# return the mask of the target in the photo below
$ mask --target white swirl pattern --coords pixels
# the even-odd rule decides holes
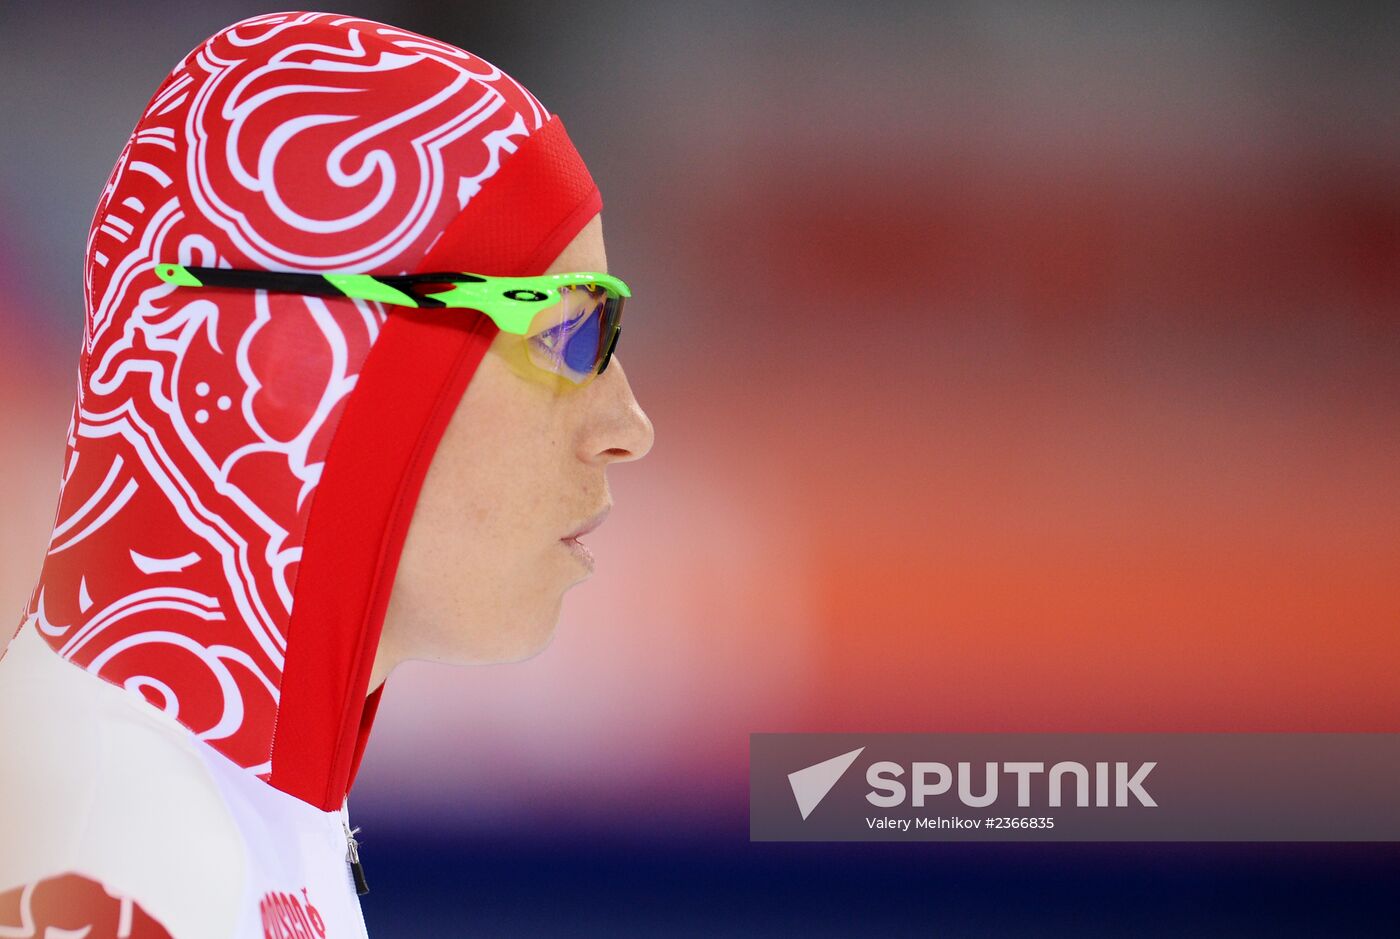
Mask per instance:
[[[84,341],[55,523],[44,568],[24,614],[58,653],[176,718],[248,772],[266,778],[306,521],[336,424],[387,315],[381,304],[253,292],[194,292],[166,284],[153,273],[158,262],[308,271],[407,272],[420,262],[436,237],[549,115],[537,99],[494,65],[445,43],[363,19],[318,13],[283,13],[253,17],[222,30],[184,58],[153,96],[104,187],[87,241]]]

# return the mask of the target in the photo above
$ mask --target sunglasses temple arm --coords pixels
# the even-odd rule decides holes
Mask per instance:
[[[334,297],[343,297],[344,293],[319,274],[237,270],[223,268],[187,266],[187,270],[205,286],[226,288],[259,289]]]

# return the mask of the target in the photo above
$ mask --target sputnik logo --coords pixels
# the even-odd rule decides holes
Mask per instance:
[[[802,817],[804,821],[837,783],[864,748],[862,747],[788,774],[789,782]]]

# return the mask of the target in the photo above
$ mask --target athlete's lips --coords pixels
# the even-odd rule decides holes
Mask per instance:
[[[611,505],[608,505],[585,521],[580,527],[570,534],[565,536],[560,540],[569,541],[575,541],[600,526],[610,513]]]

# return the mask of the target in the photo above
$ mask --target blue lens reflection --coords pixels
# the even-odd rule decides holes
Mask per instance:
[[[572,333],[568,336],[564,352],[564,360],[569,367],[580,372],[590,372],[596,367],[599,344],[599,333],[601,321],[601,305],[588,312]]]
[[[582,307],[564,320],[540,331],[532,337],[532,343],[546,355],[551,364],[549,369],[565,374],[572,372],[581,378],[594,372],[597,367],[601,343],[600,336],[607,292],[600,290],[595,293],[581,287],[565,287],[561,292],[562,309],[567,310],[571,307]]]

